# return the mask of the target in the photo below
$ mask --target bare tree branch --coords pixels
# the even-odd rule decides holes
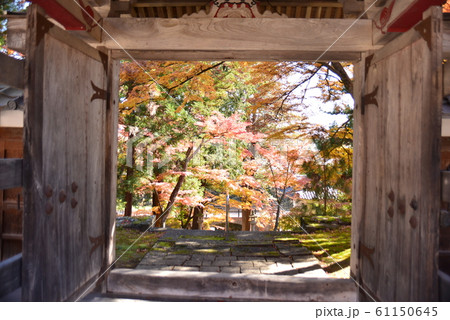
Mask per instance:
[[[331,62],[330,64],[326,63],[321,63],[321,65],[331,71],[337,75],[347,91],[347,92],[353,96],[353,81],[345,70],[341,63],[337,62]]]

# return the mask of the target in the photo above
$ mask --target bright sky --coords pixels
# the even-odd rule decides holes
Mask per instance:
[[[340,124],[344,123],[348,119],[343,115],[331,115],[327,113],[332,111],[335,105],[335,104],[342,105],[346,104],[354,107],[354,103],[353,99],[350,94],[345,94],[340,100],[332,102],[324,103],[320,99],[314,98],[319,95],[320,97],[321,93],[319,89],[308,89],[304,104],[307,108],[303,109],[304,113],[308,117],[309,123],[316,124],[328,127],[334,123]],[[317,82],[317,77],[314,77],[309,84],[309,87],[312,88],[316,86]],[[294,83],[299,80],[295,75],[290,80]],[[301,91],[306,87],[302,86],[297,89],[299,94],[301,94]]]
[[[306,104],[309,106],[306,110],[306,113],[310,122],[313,124],[317,124],[329,127],[329,126],[335,122],[338,124],[344,123],[347,119],[344,115],[331,115],[327,113],[332,111],[334,107],[334,103],[329,103],[325,104],[317,99],[311,97],[306,100]],[[354,102],[351,96],[347,94],[341,100],[343,104],[347,104],[353,107],[354,106]]]

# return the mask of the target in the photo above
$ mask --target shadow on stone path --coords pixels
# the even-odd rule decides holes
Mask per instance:
[[[224,273],[257,274],[288,275],[306,277],[328,277],[316,259],[307,248],[301,246],[300,242],[288,233],[278,232],[232,232],[226,233],[221,231],[185,230],[168,229],[157,242],[136,268],[149,270],[196,271]]]

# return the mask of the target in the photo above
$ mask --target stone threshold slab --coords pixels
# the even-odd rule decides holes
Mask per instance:
[[[357,289],[355,283],[349,279],[321,278],[308,278],[277,275],[240,274],[227,273],[172,271],[121,269],[115,269],[108,275],[107,290],[109,294],[145,299],[162,298],[184,301],[276,301],[321,302],[351,302],[357,300]]]

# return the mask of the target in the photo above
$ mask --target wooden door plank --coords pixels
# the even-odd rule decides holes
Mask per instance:
[[[24,219],[23,265],[24,264],[22,301],[39,301],[37,292],[43,290],[43,284],[38,280],[43,277],[43,266],[39,256],[40,252],[36,250],[35,245],[36,241],[41,242],[41,236],[36,234],[36,230],[42,231],[42,216],[41,212],[45,212],[45,201],[39,201],[34,191],[43,189],[39,182],[42,181],[42,138],[43,96],[44,46],[40,40],[39,29],[46,26],[37,6],[33,5],[29,10],[27,17],[27,55],[25,71],[25,79],[28,79],[25,92],[25,103],[26,107],[24,113]]]
[[[378,231],[379,195],[379,167],[378,163],[379,133],[379,110],[371,103],[367,101],[368,99],[364,97],[364,113],[363,115],[365,127],[365,137],[364,144],[366,151],[364,170],[366,182],[365,192],[363,195],[365,198],[363,210],[362,225],[365,231],[360,236],[360,246],[359,250],[360,260],[360,269],[362,274],[372,274],[372,277],[363,277],[362,282],[365,288],[374,288],[374,284],[377,280],[377,266],[378,260],[376,259],[377,251],[380,250],[377,246],[376,241]],[[369,95],[375,91],[377,84],[374,77],[367,77],[364,84],[364,96]],[[376,74],[373,69],[369,71]]]
[[[379,89],[371,105],[366,106],[364,114],[355,113],[355,151],[364,157],[364,170],[355,161],[355,183],[360,184],[354,195],[353,222],[357,223],[357,233],[352,236],[353,247],[359,242],[359,256],[352,259],[352,271],[356,273],[361,282],[374,297],[384,301],[437,301],[437,271],[436,258],[438,242],[437,238],[439,207],[439,158],[441,91],[441,14],[439,8],[432,8],[430,20],[424,19],[423,24],[403,35],[374,54],[367,66],[366,79],[361,75],[361,71],[357,74],[366,94]],[[423,37],[420,27],[432,32],[430,36]],[[363,152],[359,151],[363,140]]]
[[[25,188],[24,257],[24,276],[23,301],[60,301],[70,299],[92,282],[101,270],[104,252],[104,235],[105,231],[103,202],[104,166],[104,129],[107,92],[106,84],[107,58],[98,52],[93,52],[73,44],[71,36],[51,25],[32,6],[29,18],[29,51],[33,54],[27,65],[27,71],[30,75],[27,99],[29,107],[26,112],[25,131],[26,136],[25,155],[25,171],[29,174],[26,179]],[[35,31],[45,28],[48,32],[36,38]],[[33,74],[39,66],[39,73]]]
[[[397,275],[396,301],[400,300],[404,297],[410,296],[411,278],[411,262],[412,254],[411,250],[413,246],[412,235],[415,231],[410,226],[408,222],[410,213],[408,204],[414,192],[414,188],[415,160],[420,156],[416,146],[421,144],[420,140],[411,141],[410,134],[411,130],[417,130],[418,123],[413,114],[418,108],[419,112],[423,107],[421,103],[415,101],[421,101],[421,92],[412,92],[413,82],[411,71],[412,63],[411,48],[412,45],[399,51],[392,58],[396,63],[397,70],[400,74],[397,90],[392,93],[398,97],[398,101],[391,102],[389,106],[399,108],[399,136],[398,136],[400,152],[399,157],[399,165],[397,169],[399,172],[399,187],[397,197],[397,208],[395,218],[397,221],[396,238],[395,236],[397,252],[396,259],[390,262],[392,268],[395,264],[398,270]],[[420,76],[415,81],[423,81]]]
[[[352,252],[351,257],[351,275],[359,284],[361,279],[359,257],[359,244],[360,232],[362,232],[361,221],[363,209],[363,189],[365,185],[363,179],[364,179],[363,168],[364,151],[363,138],[364,133],[363,128],[363,121],[361,113],[361,95],[355,94],[355,101],[354,122],[353,145],[354,156],[353,165],[352,192],[352,217],[351,248]],[[365,52],[362,56],[362,61],[355,64],[354,67],[354,93],[362,92],[362,88],[365,80],[364,69],[364,63],[366,55]]]
[[[390,93],[395,91],[399,84],[399,72],[395,69],[396,63],[392,61],[383,62],[375,65],[379,70],[378,74],[383,80],[379,83],[378,107],[383,118],[381,121],[381,129],[380,131],[384,138],[383,142],[384,146],[381,153],[383,158],[384,168],[380,173],[383,177],[392,177],[392,179],[383,179],[382,190],[382,204],[380,212],[380,233],[378,241],[378,261],[380,265],[378,287],[378,295],[384,297],[385,300],[390,301],[394,300],[396,288],[394,280],[396,277],[396,270],[382,262],[387,259],[394,260],[397,255],[397,246],[394,245],[396,237],[396,227],[394,217],[396,213],[396,200],[398,181],[399,149],[398,140],[394,138],[399,136],[398,115],[399,117],[398,109],[390,106],[389,99],[399,99],[396,95]],[[388,252],[384,248],[389,246],[391,248]]]
[[[102,271],[106,271],[115,260],[115,231],[116,211],[117,157],[118,129],[119,78],[118,76],[120,65],[118,60],[113,59],[111,50],[109,53],[108,74],[108,80],[107,87],[111,94],[107,103],[105,118],[106,119],[105,126],[105,174],[103,198],[104,202],[103,207],[105,214],[104,225],[105,223],[105,253],[102,267]]]
[[[438,298],[438,293],[437,264],[436,257],[438,250],[438,239],[440,204],[440,198],[435,195],[440,193],[440,184],[435,182],[440,180],[440,147],[442,114],[441,112],[442,104],[442,13],[440,7],[433,7],[424,13],[424,17],[431,16],[431,36],[428,43],[426,36],[422,41],[424,46],[430,49],[430,54],[429,65],[424,72],[424,76],[427,80],[422,82],[423,90],[423,103],[429,107],[422,110],[422,121],[424,128],[422,135],[423,142],[422,147],[423,158],[421,162],[422,190],[422,202],[427,204],[421,213],[421,219],[418,227],[420,231],[419,246],[421,254],[420,261],[427,261],[430,263],[421,263],[419,268],[420,276],[419,299],[425,292],[428,293],[427,301],[436,301]]]

